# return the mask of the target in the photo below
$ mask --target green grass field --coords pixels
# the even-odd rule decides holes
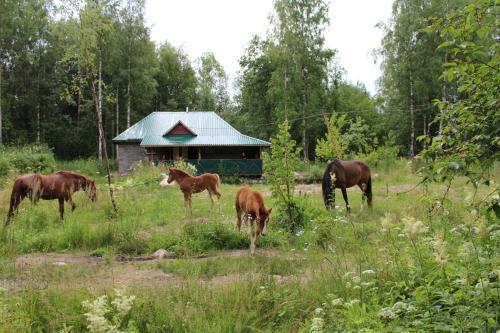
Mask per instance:
[[[185,216],[182,195],[177,186],[160,187],[158,177],[163,170],[156,168],[143,168],[133,175],[115,178],[114,183],[119,211],[116,215],[111,208],[103,175],[84,163],[64,164],[65,169],[79,170],[96,179],[99,185],[98,202],[93,204],[80,192],[76,196],[77,209],[72,213],[68,208],[64,226],[59,223],[57,201],[41,201],[35,207],[25,200],[11,227],[0,231],[0,332],[88,332],[90,310],[81,303],[86,300],[92,301],[105,293],[111,299],[119,299],[114,288],[126,288],[126,295],[136,295],[132,309],[120,318],[117,308],[102,316],[122,331],[159,332],[414,332],[424,331],[465,332],[475,331],[494,332],[498,329],[498,313],[500,306],[498,244],[500,240],[500,228],[493,214],[471,209],[470,201],[479,202],[493,189],[481,187],[477,193],[463,180],[455,181],[442,205],[440,199],[446,191],[445,185],[421,186],[407,193],[420,180],[406,161],[400,161],[388,171],[374,170],[374,209],[360,212],[361,193],[358,188],[350,190],[348,195],[354,212],[348,217],[342,209],[329,213],[324,208],[319,185],[297,185],[306,210],[307,222],[304,230],[291,233],[279,227],[275,217],[271,216],[269,234],[258,240],[256,256],[249,256],[247,229],[237,232],[233,202],[239,185],[222,184],[221,212],[210,210],[210,201],[206,192],[193,197],[193,216]],[[7,179],[0,193],[0,214],[3,223],[7,213],[12,179]],[[175,259],[149,260],[133,260],[162,248],[173,254]],[[267,185],[250,185],[264,193],[267,206],[274,206]],[[337,194],[337,206],[345,207],[341,195]]]

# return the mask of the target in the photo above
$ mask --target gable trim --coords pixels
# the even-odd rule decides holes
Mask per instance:
[[[167,130],[163,136],[172,135],[185,135],[185,133],[179,134],[171,134],[171,132],[179,126],[182,126],[183,130],[184,129],[190,134],[194,136],[196,136],[198,135],[185,124],[180,120]]]

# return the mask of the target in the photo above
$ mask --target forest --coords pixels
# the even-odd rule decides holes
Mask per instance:
[[[252,36],[239,58],[240,71],[232,79],[210,49],[197,58],[167,40],[155,44],[146,19],[146,0],[1,0],[0,5],[0,332],[89,332],[93,333],[154,332],[496,332],[500,331],[500,155],[500,71],[498,5],[496,0],[393,0],[391,17],[373,28],[382,31],[381,47],[372,52],[382,71],[374,95],[362,84],[350,82],[334,50],[326,42],[332,7],[328,0],[274,0],[266,34]],[[213,111],[244,134],[270,142],[270,147],[262,150],[262,178],[225,174],[213,175],[215,192],[193,193],[194,186],[183,189],[183,178],[170,183],[170,175],[198,174],[196,167],[182,158],[167,164],[139,161],[128,174],[119,174],[113,138],[154,111],[186,111]],[[246,211],[242,227],[235,200],[243,186],[259,193],[259,213],[266,211],[266,221]],[[366,179],[346,189],[346,159],[365,166]],[[56,172],[56,176],[79,177],[71,186],[45,190],[42,175]],[[48,193],[75,189],[74,197],[59,197],[59,206]]]
[[[0,105],[1,122],[0,142],[7,145],[21,145],[34,142],[49,145],[59,159],[99,156],[99,132],[96,126],[94,96],[102,114],[103,128],[109,155],[113,153],[110,139],[153,111],[203,110],[216,111],[243,132],[267,140],[276,133],[278,124],[286,118],[290,119],[292,135],[303,149],[304,159],[314,160],[316,141],[326,133],[324,118],[333,114],[346,115],[342,130],[349,139],[349,151],[352,156],[386,145],[397,146],[400,156],[414,156],[426,146],[426,140],[417,140],[421,135],[438,136],[441,124],[434,121],[439,112],[435,100],[448,101],[456,96],[455,86],[440,78],[442,67],[452,56],[447,48],[437,48],[446,38],[437,32],[424,31],[436,18],[443,17],[463,6],[464,1],[397,1],[391,20],[378,26],[385,34],[381,49],[374,51],[383,69],[378,95],[372,97],[362,85],[346,81],[345,75],[336,58],[336,51],[325,46],[324,33],[329,24],[328,5],[322,1],[276,2],[267,36],[252,37],[240,59],[241,71],[235,82],[234,94],[230,94],[228,76],[210,49],[193,62],[182,48],[165,41],[160,46],[153,43],[145,18],[145,0],[115,1],[76,1],[66,2],[5,0],[1,4]],[[250,123],[248,119],[260,119]]]

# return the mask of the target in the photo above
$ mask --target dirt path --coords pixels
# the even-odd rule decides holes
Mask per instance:
[[[202,261],[212,259],[234,258],[249,256],[248,249],[217,252],[211,255],[177,259],[169,258],[163,259],[118,261],[113,259],[97,257],[93,257],[83,253],[44,253],[21,255],[12,262],[14,274],[0,279],[0,289],[12,292],[17,292],[26,288],[45,289],[50,288],[65,289],[69,290],[83,286],[89,289],[104,289],[114,286],[124,285],[128,286],[133,285],[152,287],[159,285],[179,286],[186,283],[187,279],[181,276],[161,270],[159,265],[162,261],[171,260],[177,260]],[[198,277],[197,282],[211,286],[218,286],[246,280],[262,278],[263,274],[256,272],[247,272],[242,274],[236,273],[225,274],[221,273],[210,278]],[[302,259],[300,255],[281,252],[272,248],[270,249],[257,249],[257,255],[269,257],[279,257],[293,260]],[[293,276],[274,275],[270,277],[277,283],[281,283],[290,280]]]

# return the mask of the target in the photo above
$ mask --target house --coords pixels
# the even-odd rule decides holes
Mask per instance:
[[[153,112],[114,138],[113,143],[117,145],[117,156],[119,173],[124,173],[130,171],[136,162],[145,160],[156,163],[170,163],[181,158],[196,166],[199,173],[212,172],[237,175],[258,176],[262,174],[262,149],[270,146],[269,142],[258,139],[242,134],[214,112]]]

